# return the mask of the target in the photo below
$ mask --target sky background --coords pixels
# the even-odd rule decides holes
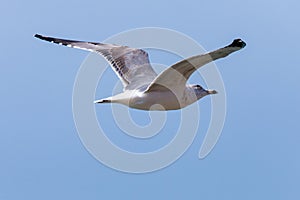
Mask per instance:
[[[276,1],[240,1],[234,0],[222,1],[173,1],[168,3],[161,1],[74,1],[23,1],[12,0],[2,2],[0,16],[1,27],[0,92],[1,96],[0,113],[1,128],[0,139],[0,199],[6,200],[27,199],[207,199],[300,199],[300,141],[299,104],[300,100],[299,87],[300,68],[299,53],[300,17],[299,12],[300,4],[297,0]],[[196,139],[187,152],[171,166],[156,172],[145,174],[131,174],[119,172],[105,166],[92,157],[81,143],[74,124],[72,112],[72,90],[77,71],[88,53],[83,51],[51,45],[33,38],[35,33],[66,38],[95,41],[102,41],[114,34],[131,29],[150,26],[173,29],[192,37],[208,51],[222,46],[239,37],[246,41],[247,45],[245,49],[217,63],[225,85],[227,96],[227,115],[224,128],[219,141],[213,151],[203,160],[198,160],[198,151],[205,133],[205,123],[209,117],[209,97],[199,101],[204,123],[199,129]],[[179,59],[171,56],[165,58],[154,52],[150,57],[151,61],[168,65]],[[132,150],[125,139],[117,137],[118,129],[112,128],[111,140]],[[97,91],[97,95],[104,97],[110,91]],[[107,72],[107,76],[117,80],[113,72]],[[161,145],[161,141],[153,144],[150,148]],[[139,150],[143,152],[143,145],[139,145]],[[107,127],[111,125],[107,117]],[[130,111],[135,115],[139,111]],[[168,125],[169,130],[175,127]]]

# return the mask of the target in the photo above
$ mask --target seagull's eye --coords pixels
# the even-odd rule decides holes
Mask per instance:
[[[203,88],[199,85],[198,85],[193,86],[197,89],[201,89]]]

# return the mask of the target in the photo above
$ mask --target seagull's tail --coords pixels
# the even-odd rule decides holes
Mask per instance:
[[[107,99],[102,99],[94,101],[95,104],[100,103],[111,103],[111,100]]]

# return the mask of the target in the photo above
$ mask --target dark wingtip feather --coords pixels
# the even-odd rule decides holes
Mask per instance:
[[[42,40],[47,40],[47,37],[43,36],[39,34],[35,34],[34,37],[35,37]]]
[[[34,37],[41,39],[43,38],[43,36],[38,34],[35,34]]]
[[[39,34],[36,34],[33,36],[39,39],[51,42],[55,41],[54,40],[54,38],[48,37],[43,36]]]
[[[243,40],[239,39],[235,39],[230,45],[227,46],[230,47],[236,47],[243,48],[247,45],[246,44]]]

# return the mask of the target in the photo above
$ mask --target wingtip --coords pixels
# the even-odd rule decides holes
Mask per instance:
[[[63,41],[64,40],[55,38],[51,37],[45,36],[38,34],[36,34],[33,36],[39,39],[53,43],[62,44]]]
[[[34,37],[39,39],[51,42],[52,41],[51,38],[49,38],[39,34],[35,34]]]
[[[246,44],[242,39],[238,38],[239,39],[234,39],[232,43],[229,45],[227,46],[230,47],[236,47],[243,48],[247,45]]]
[[[35,34],[34,37],[41,39],[43,38],[43,36],[39,34]]]

